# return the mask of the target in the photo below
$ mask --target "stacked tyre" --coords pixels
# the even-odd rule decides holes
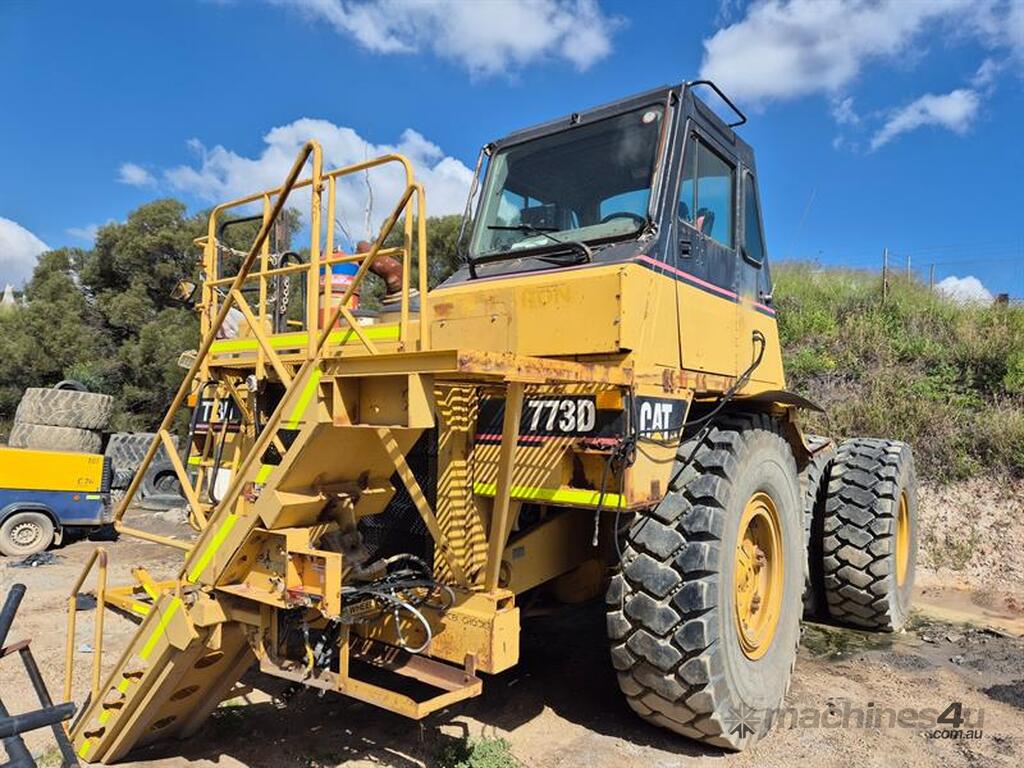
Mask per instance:
[[[108,427],[113,408],[112,396],[87,391],[82,384],[72,381],[63,381],[51,388],[27,388],[16,411],[15,420],[8,441],[10,447],[90,453],[101,453],[104,430]]]
[[[113,488],[118,501],[130,485],[141,465],[144,457],[155,437],[154,433],[115,433],[109,436],[105,454],[110,458],[113,469]],[[164,448],[160,446],[142,479],[137,498],[146,506],[161,509],[179,506],[183,503],[180,483]],[[175,445],[178,438],[174,437]]]

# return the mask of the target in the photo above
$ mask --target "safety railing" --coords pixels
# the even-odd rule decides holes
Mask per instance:
[[[415,231],[420,306],[417,348],[429,349],[426,303],[427,273],[425,192],[414,179],[411,163],[395,153],[323,174],[321,147],[312,140],[303,146],[282,186],[219,205],[211,212],[203,256],[204,277],[200,304],[202,342],[114,516],[115,529],[123,534],[190,551],[193,543],[128,526],[122,520],[159,448],[164,446],[191,510],[190,519],[203,531],[207,522],[203,503],[173,443],[171,432],[176,414],[196,387],[197,378],[211,379],[211,351],[232,308],[240,311],[256,343],[255,373],[258,379],[266,375],[268,365],[287,389],[313,359],[326,356],[341,320],[346,324],[342,336],[353,335],[370,355],[379,351],[365,328],[358,322],[349,305],[376,259],[383,254],[401,255],[402,275],[398,333],[399,349],[410,349],[412,251]],[[387,164],[399,164],[404,170],[406,184],[398,202],[384,222],[368,252],[335,255],[335,222],[339,178]],[[304,272],[306,289],[304,360],[298,371],[278,353],[276,340],[288,334],[267,333],[269,279]],[[275,267],[270,264],[269,234],[280,216],[292,191],[306,187],[311,189],[309,262]],[[259,231],[234,275],[220,276],[217,234],[221,217],[230,210],[260,202],[263,206]],[[344,263],[359,263],[341,299],[334,301],[331,282],[321,277],[325,268]],[[258,455],[272,443],[283,453],[276,431],[268,421],[255,444],[240,463],[245,467],[254,453]],[[329,257],[321,256],[322,192],[325,181],[328,189],[326,240]],[[403,245],[397,249],[383,246],[400,221],[404,222]],[[254,310],[243,293],[247,281],[258,280],[258,303]],[[312,157],[312,175],[299,180],[300,172]],[[231,396],[243,412],[246,404],[232,391]]]
[[[146,452],[114,515],[114,526],[118,532],[146,540],[186,550],[191,549],[191,544],[172,537],[163,536],[124,524],[123,518],[160,446],[167,443],[176,414],[186,400],[201,369],[206,367],[207,357],[219,331],[223,325],[259,253],[263,249],[273,225],[284,208],[290,193],[298,181],[298,177],[309,158],[313,156],[313,178],[319,187],[322,164],[322,151],[318,143],[310,141],[303,146],[277,196],[272,208],[264,217],[259,231],[231,284],[226,300],[222,301],[212,321],[202,323],[202,339],[196,354]],[[179,463],[174,467],[182,486],[192,487],[191,481]],[[213,289],[204,284],[204,301]],[[168,449],[171,454],[177,451]]]
[[[353,336],[369,354],[376,352],[371,336],[359,324],[348,306],[367,270],[379,256],[399,258],[403,267],[398,326],[396,337],[402,349],[408,349],[412,342],[410,278],[414,265],[412,256],[415,244],[419,294],[424,296],[427,286],[425,199],[422,187],[415,182],[411,165],[407,158],[397,154],[391,154],[323,173],[314,161],[313,176],[296,182],[292,189],[311,188],[309,259],[301,263],[276,266],[272,264],[269,238],[261,245],[258,268],[248,270],[244,283],[259,296],[254,308],[242,293],[242,286],[227,289],[238,275],[221,275],[219,231],[228,221],[224,217],[232,211],[258,204],[263,208],[262,221],[267,222],[273,201],[280,197],[282,188],[257,193],[219,205],[211,212],[207,235],[196,242],[204,247],[203,331],[208,330],[207,322],[219,305],[229,297],[245,318],[254,340],[256,376],[262,377],[269,365],[281,380],[287,382],[289,377],[277,349],[302,346],[306,356],[311,356],[316,345],[315,328],[334,328],[326,319],[326,312],[337,304],[343,306],[340,315],[345,322],[345,333],[335,333],[335,338]],[[336,240],[339,180],[387,165],[399,165],[404,173],[405,186],[395,209],[397,215],[391,225],[386,220],[371,252],[347,254],[336,250]],[[304,334],[267,332],[271,324],[269,301],[273,280],[304,278],[306,304],[303,314]],[[332,301],[330,281],[324,278],[337,266],[356,264],[363,268],[354,275],[345,294],[340,300]],[[429,319],[421,306],[418,323],[418,349],[428,348]],[[401,246],[385,247],[383,243],[404,214],[403,237]],[[327,191],[325,227],[321,222],[323,186]]]
[[[91,700],[95,701],[99,691],[103,650],[104,624],[108,558],[106,550],[102,547],[96,547],[87,561],[79,577],[70,591],[67,600],[68,613],[65,657],[64,700],[71,701],[73,682],[75,641],[77,621],[78,600],[84,583],[96,564],[98,570],[95,597],[96,601],[92,653]]]

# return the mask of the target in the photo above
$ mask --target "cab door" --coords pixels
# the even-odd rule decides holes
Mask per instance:
[[[742,181],[740,258],[738,262],[739,331],[741,339],[751,340],[756,332],[763,336],[765,346],[761,361],[752,374],[752,380],[772,389],[785,389],[775,308],[773,304],[772,289],[756,180],[752,169],[744,168],[741,175]],[[750,365],[756,358],[756,347],[748,350],[741,344],[739,350],[741,368]]]
[[[737,372],[738,324],[737,309],[735,208],[737,171],[735,163],[703,133],[691,128],[686,136],[677,203],[677,289],[682,367],[689,370],[731,376]]]

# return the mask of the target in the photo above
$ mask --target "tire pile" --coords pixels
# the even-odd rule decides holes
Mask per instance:
[[[104,450],[104,435],[109,426],[114,404],[113,396],[90,392],[79,382],[66,380],[50,388],[27,388],[18,406],[8,443],[11,447],[31,449],[104,454],[109,457],[112,471],[111,496],[115,503],[120,500],[131,483],[153,438],[154,433],[115,433],[110,435]],[[162,445],[143,479],[137,498],[148,508],[165,509],[182,505],[183,499],[178,481],[166,452]]]
[[[52,388],[27,388],[18,406],[8,443],[11,447],[91,453],[101,453],[104,430],[108,427],[113,408],[113,396],[85,391],[84,387],[76,382],[62,381]]]
[[[125,493],[156,434],[141,432],[137,433],[114,433],[110,435],[105,453],[111,460],[113,468],[113,487],[117,501]],[[136,498],[147,508],[164,509],[181,506],[184,502],[179,482],[164,447],[160,446],[143,479]]]

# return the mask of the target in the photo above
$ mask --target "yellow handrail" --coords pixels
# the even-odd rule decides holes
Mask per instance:
[[[415,210],[418,226],[415,231],[420,294],[425,295],[427,283],[425,196],[422,186],[415,181],[411,161],[399,154],[390,154],[320,174],[318,184],[316,167],[312,177],[297,181],[291,189],[313,186],[310,217],[310,260],[305,263],[249,271],[246,280],[259,279],[261,299],[259,319],[264,319],[265,281],[273,277],[306,273],[306,328],[309,332],[317,325],[329,295],[329,285],[320,286],[320,271],[324,266],[346,263],[370,263],[382,255],[400,257],[404,268],[399,325],[402,348],[409,348],[409,280],[411,276],[414,225],[408,190],[413,189],[416,196]],[[388,164],[400,164],[407,184],[397,209],[398,219],[405,213],[405,239],[401,247],[383,247],[383,239],[378,237],[378,249],[373,253],[334,255],[335,216],[337,208],[337,180],[343,177]],[[281,193],[284,187],[253,194],[220,204],[212,210],[207,235],[196,240],[204,249],[204,270],[206,274],[203,297],[204,309],[217,304],[219,291],[208,291],[233,283],[239,274],[222,277],[218,271],[216,232],[219,218],[227,211],[263,201],[265,209],[270,198]],[[319,190],[325,182],[327,186],[327,216],[325,249],[321,254],[320,198]],[[427,330],[430,324],[420,302],[420,350],[427,349]],[[367,350],[373,354],[374,348],[360,329],[352,327],[354,334]],[[256,348],[257,372],[263,371],[264,349],[261,343]],[[315,335],[311,332],[306,338],[306,355],[312,357]],[[357,325],[349,316],[351,311],[343,310],[334,317],[344,317],[349,326]],[[344,307],[356,291],[346,291],[346,298],[340,302]],[[364,272],[349,284],[358,287]],[[393,224],[385,233],[385,238],[393,229]]]
[[[64,701],[71,701],[73,678],[73,663],[77,610],[77,601],[81,587],[94,566],[98,562],[98,574],[96,594],[91,690],[92,700],[96,700],[99,691],[103,643],[103,624],[105,609],[105,600],[108,558],[106,550],[102,547],[96,547],[86,563],[79,577],[72,588],[67,599],[68,617],[65,656]]]
[[[204,281],[202,289],[202,343],[114,516],[116,531],[190,552],[193,544],[130,527],[122,519],[159,447],[162,435],[168,435],[175,416],[200,374],[209,376],[210,352],[231,308],[238,307],[256,339],[256,376],[265,375],[267,361],[285,385],[300,378],[302,373],[283,363],[266,328],[267,279],[306,272],[305,345],[306,362],[325,355],[330,344],[330,333],[342,318],[370,355],[378,351],[348,306],[374,261],[383,254],[400,256],[403,268],[399,326],[400,350],[410,348],[410,282],[413,263],[414,212],[416,217],[418,284],[420,296],[419,325],[419,350],[427,349],[429,322],[426,311],[427,272],[425,194],[421,185],[414,181],[411,163],[402,155],[392,154],[323,173],[321,147],[312,140],[303,146],[282,186],[217,205],[210,214],[207,236],[198,239],[204,246]],[[393,162],[403,166],[407,184],[396,206],[385,221],[368,253],[335,255],[334,242],[337,178]],[[307,263],[269,267],[269,235],[291,192],[311,185],[312,190],[310,258]],[[234,276],[220,277],[217,235],[218,217],[227,210],[261,201],[264,208],[260,230]],[[355,274],[339,301],[321,304],[321,267],[343,263],[359,263]],[[328,188],[326,254],[321,254],[321,192],[325,182]],[[245,302],[241,289],[248,280],[259,280],[259,306],[251,307]],[[404,214],[405,237],[402,247],[384,247],[384,243]],[[312,177],[299,179],[299,174],[311,156],[313,161]],[[190,503],[198,499],[197,493],[186,493]],[[322,318],[330,305],[330,319]],[[313,331],[320,324],[319,336]]]
[[[193,382],[204,363],[207,355],[234,302],[234,297],[242,286],[275,221],[282,211],[304,165],[312,154],[314,161],[314,169],[319,170],[323,151],[317,142],[309,141],[303,147],[296,159],[276,200],[270,215],[266,217],[233,283],[227,297],[222,303],[216,316],[204,334],[198,351],[154,437],[114,515],[114,526],[118,532],[188,550],[192,545],[167,537],[160,536],[124,525],[122,519],[161,443],[161,433],[170,431],[178,410],[191,390]],[[214,246],[215,230],[215,216],[211,214],[209,226],[210,247]],[[209,306],[213,288],[203,285],[204,306]]]

